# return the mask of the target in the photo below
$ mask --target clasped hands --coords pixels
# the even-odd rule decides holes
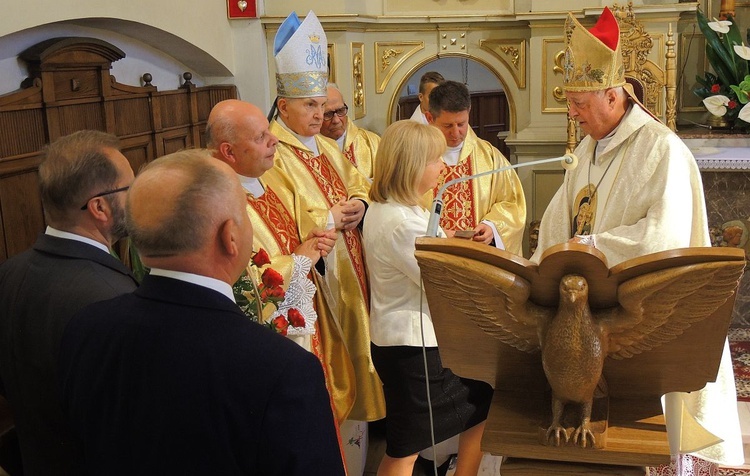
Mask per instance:
[[[330,211],[333,216],[335,229],[344,231],[356,228],[364,216],[365,210],[365,205],[360,199],[350,199],[348,200],[341,200],[332,207],[331,207]]]
[[[329,254],[336,242],[338,234],[335,229],[326,230],[320,229],[314,229],[309,233],[305,239],[294,251],[295,254],[307,257],[311,259],[313,265],[315,265],[321,257],[325,257]]]

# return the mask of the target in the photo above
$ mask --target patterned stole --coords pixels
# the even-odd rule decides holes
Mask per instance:
[[[473,230],[477,225],[475,218],[474,201],[474,180],[468,180],[453,185],[447,188],[442,197],[444,202],[443,211],[440,221],[440,226],[445,230]],[[434,189],[433,196],[437,195],[438,190],[448,181],[473,174],[471,155],[463,161],[454,166],[447,166]]]
[[[266,190],[262,197],[256,198],[248,193],[247,198],[248,204],[253,208],[269,229],[275,231],[274,236],[279,247],[283,253],[289,255],[301,244],[297,231],[296,224],[292,216],[270,187],[266,186]],[[344,420],[345,416],[351,408],[353,400],[346,392],[336,388],[334,370],[330,368],[321,339],[321,305],[318,301],[319,294],[313,302],[314,307],[319,314],[319,318],[315,323],[315,333],[310,336],[311,351],[321,363],[329,393],[330,404],[335,418],[335,426],[339,442],[340,451],[344,459],[343,448],[340,433],[339,422]],[[336,406],[336,400],[344,400],[341,404],[343,409]],[[329,341],[328,346],[334,347],[335,343]],[[310,280],[315,278],[310,274]]]
[[[257,214],[264,222],[269,230],[275,230],[274,237],[283,254],[290,255],[301,244],[294,219],[270,187],[266,186],[266,190],[262,197],[256,198],[248,193],[247,200],[250,206],[255,210]]]
[[[354,146],[354,142],[352,142],[348,148],[344,151],[344,157],[356,167],[358,167],[357,161],[355,155]]]
[[[306,167],[319,189],[323,193],[330,208],[341,200],[348,197],[346,186],[340,176],[333,167],[325,154],[313,157],[311,153],[307,153],[300,149],[291,147],[295,154]],[[369,310],[369,295],[360,234],[359,230],[355,229],[341,232],[344,239],[351,262],[354,268],[366,307]]]

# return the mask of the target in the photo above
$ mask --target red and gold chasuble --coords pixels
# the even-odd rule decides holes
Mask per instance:
[[[333,206],[341,200],[346,200],[348,193],[344,183],[325,155],[314,156],[294,147],[294,152],[310,173],[320,190],[326,198],[329,208]],[[367,307],[369,310],[369,295],[365,268],[363,258],[363,250],[360,232],[357,228],[341,232],[343,236],[351,262],[355,270],[359,285]]]
[[[344,353],[349,355],[355,379],[351,381],[356,387],[354,404],[349,415],[349,420],[372,421],[385,417],[385,404],[382,391],[382,385],[373,366],[370,351],[369,322],[369,296],[360,231],[357,229],[339,233],[333,252],[326,259],[326,275],[318,287],[331,293],[318,292],[328,309],[333,311],[331,323],[338,329],[345,345]],[[271,121],[270,131],[279,138],[273,170],[286,182],[287,189],[279,187],[277,193],[286,207],[295,207],[292,212],[296,219],[299,236],[304,238],[310,231],[328,226],[330,209],[342,200],[353,199],[366,200],[369,184],[366,178],[343,156],[336,142],[321,136],[315,136],[315,146],[312,150],[278,121]],[[331,361],[342,353],[326,351],[326,355]],[[340,362],[332,362],[331,368],[336,369]],[[363,162],[358,155],[357,159],[361,166]],[[320,316],[318,322],[323,325]]]
[[[469,180],[449,186],[442,195],[444,206],[440,221],[441,228],[445,230],[473,230],[477,225],[474,209],[474,180]],[[434,189],[433,196],[436,196],[440,188],[447,182],[473,173],[471,156],[454,166],[447,166],[438,181],[438,185]]]
[[[345,420],[353,404],[353,397],[348,382],[353,379],[351,365],[345,360],[349,358],[344,349],[339,347],[340,337],[331,335],[330,325],[327,320],[325,305],[317,295],[313,305],[318,315],[318,319],[315,324],[315,333],[310,336],[310,350],[321,362],[331,402],[332,409],[336,420],[336,429],[339,433],[339,423]],[[284,205],[272,188],[266,184],[264,193],[260,198],[256,198],[251,194],[247,194],[248,205],[255,211],[258,219],[262,220],[266,228],[272,231],[271,235],[275,240],[279,251],[284,255],[291,255],[301,243],[294,218]],[[333,359],[327,358],[325,350],[326,345],[337,354]],[[324,345],[320,336],[327,336],[328,342]],[[342,375],[335,378],[336,373]]]
[[[356,167],[358,167],[358,164],[356,159],[354,147],[354,143],[352,142],[343,152],[344,157],[351,163]]]
[[[256,198],[248,193],[248,202],[250,206],[254,208],[257,214],[265,223],[269,230],[275,230],[274,237],[282,253],[289,255],[301,244],[298,234],[296,224],[292,216],[279,199],[270,187],[266,186],[266,191],[260,198]]]

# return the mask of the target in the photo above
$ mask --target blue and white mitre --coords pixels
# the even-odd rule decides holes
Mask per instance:
[[[276,66],[277,95],[281,97],[292,98],[319,97],[328,95],[326,89],[328,74],[327,49],[327,38],[318,19],[311,10],[302,23],[294,12],[289,15],[280,26],[274,40],[274,55]]]

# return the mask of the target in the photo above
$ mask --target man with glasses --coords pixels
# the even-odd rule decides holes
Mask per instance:
[[[331,253],[318,263],[317,269],[324,272],[324,281],[331,292],[331,307],[335,312],[354,367],[356,398],[348,419],[358,421],[373,421],[385,417],[385,406],[381,383],[372,363],[370,353],[368,288],[359,225],[365,213],[369,183],[341,153],[336,143],[320,134],[327,98],[327,62],[326,35],[315,14],[311,11],[302,23],[293,13],[280,26],[274,41],[278,116],[271,121],[270,132],[278,138],[274,167],[289,177],[296,199],[299,235],[307,236],[313,228],[337,229],[339,234]],[[342,440],[359,439],[356,429],[357,423],[352,426],[342,425]],[[347,456],[348,465],[356,457]],[[366,449],[366,438],[359,448]],[[349,472],[356,473],[350,465]]]
[[[336,141],[344,156],[357,168],[360,173],[369,179],[372,178],[374,161],[380,140],[378,135],[370,131],[357,127],[353,122],[349,122],[347,117],[348,107],[344,102],[342,94],[334,83],[329,83],[327,87],[327,101],[320,133],[325,136]]]
[[[73,429],[85,442],[87,475],[123,475],[279,475],[290,476],[316,474],[336,476],[345,475],[322,368],[316,358],[282,336],[248,320],[234,301],[232,285],[245,269],[252,253],[253,226],[246,212],[245,193],[234,171],[202,149],[188,149],[153,160],[138,174],[128,195],[126,212],[129,234],[150,272],[135,292],[88,306],[72,318],[65,331],[60,348],[61,403]]]
[[[110,254],[111,245],[125,235],[124,216],[125,193],[134,177],[130,164],[120,152],[117,137],[97,131],[79,131],[55,141],[45,149],[39,171],[41,197],[48,226],[29,250],[9,259],[0,268],[0,391],[10,402],[21,449],[25,475],[49,475],[78,474],[82,464],[82,448],[71,435],[63,419],[57,396],[57,356],[63,329],[74,313],[86,305],[133,291],[138,284],[125,266]]]

